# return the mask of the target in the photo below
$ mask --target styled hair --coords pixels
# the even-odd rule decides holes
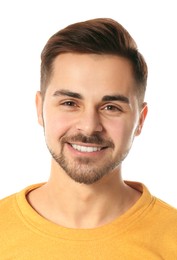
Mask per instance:
[[[106,18],[98,18],[89,20],[72,24],[54,34],[47,42],[41,54],[41,92],[44,99],[47,86],[49,83],[52,75],[53,69],[53,63],[55,58],[62,53],[101,54],[99,55],[106,54],[116,55],[127,58],[131,62],[135,79],[137,83],[137,90],[139,95],[141,99],[145,99],[144,98],[147,82],[148,69],[144,58],[138,50],[136,43],[127,30],[120,24],[116,21],[112,19]]]

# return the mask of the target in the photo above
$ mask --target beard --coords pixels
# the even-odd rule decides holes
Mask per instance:
[[[70,178],[76,182],[86,184],[92,184],[98,181],[119,166],[126,156],[127,153],[121,154],[117,158],[113,159],[110,152],[106,157],[104,156],[99,160],[95,157],[90,158],[88,153],[88,157],[78,157],[80,156],[74,158],[68,157],[64,149],[65,144],[77,142],[81,142],[83,145],[89,143],[89,144],[100,145],[106,149],[114,149],[114,143],[110,140],[104,140],[103,138],[96,134],[88,137],[81,134],[76,135],[78,136],[68,137],[62,137],[60,141],[61,147],[60,153],[56,153],[48,144],[47,146],[53,158],[65,172]]]

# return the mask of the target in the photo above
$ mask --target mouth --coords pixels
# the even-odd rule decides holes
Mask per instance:
[[[76,150],[80,152],[89,153],[98,152],[106,148],[106,147],[89,146],[80,145],[76,144],[70,144],[71,147]]]

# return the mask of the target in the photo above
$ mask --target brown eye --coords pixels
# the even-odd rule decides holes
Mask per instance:
[[[121,111],[121,109],[116,106],[111,105],[107,105],[104,109],[106,110],[113,111]]]
[[[62,104],[62,105],[67,106],[76,106],[75,102],[71,101],[67,101],[63,103]]]

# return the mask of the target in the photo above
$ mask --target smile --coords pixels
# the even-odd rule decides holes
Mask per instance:
[[[91,147],[83,146],[75,144],[71,144],[72,147],[76,150],[82,152],[88,152],[86,153],[96,152],[101,150],[101,147]]]

